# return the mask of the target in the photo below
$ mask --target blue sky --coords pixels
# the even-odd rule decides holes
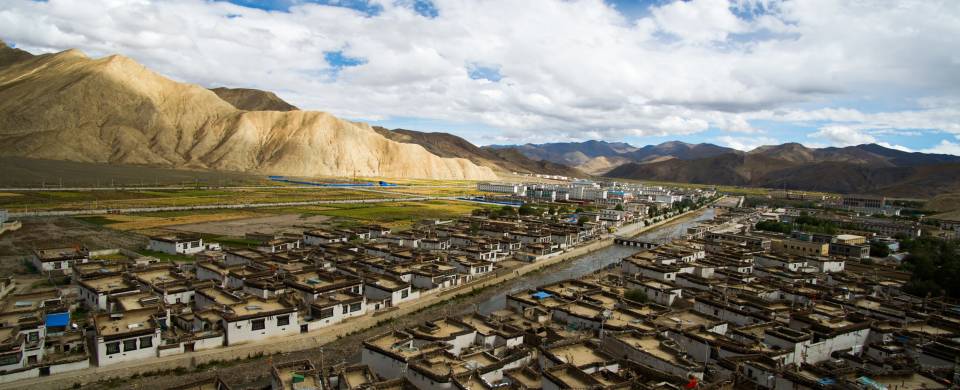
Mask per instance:
[[[875,143],[905,150],[960,154],[960,39],[960,2],[949,0],[906,0],[891,8],[879,2],[748,0],[524,0],[368,0],[191,0],[147,1],[137,7],[116,7],[106,0],[84,2],[11,0],[0,6],[0,38],[36,53],[78,48],[94,56],[122,53],[175,80],[210,86],[250,87],[273,91],[295,105],[385,127],[452,132],[478,144],[540,143],[597,139],[642,145],[667,141],[707,142],[744,149],[770,143],[798,142],[817,147]]]

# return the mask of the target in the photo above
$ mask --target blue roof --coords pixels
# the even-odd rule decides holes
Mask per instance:
[[[47,327],[58,327],[67,326],[69,323],[70,317],[69,313],[65,312],[66,313],[61,313],[47,314],[45,322]]]
[[[543,291],[539,291],[533,294],[532,293],[532,297],[538,299],[543,299],[548,298],[552,296],[552,294]]]

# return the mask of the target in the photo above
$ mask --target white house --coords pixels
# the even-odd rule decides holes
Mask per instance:
[[[155,236],[150,238],[147,248],[149,250],[171,254],[193,254],[201,252],[207,249],[204,245],[202,237],[196,236],[185,236],[169,235],[167,236]]]
[[[94,355],[98,366],[104,366],[137,360],[157,357],[157,349],[161,341],[161,329],[157,314],[157,308],[151,307],[118,313],[97,315],[94,319],[94,342],[96,350]]]
[[[87,263],[89,260],[89,252],[84,248],[50,248],[46,249],[35,250],[33,255],[32,262],[33,266],[39,271],[43,273],[54,273],[71,274],[73,265],[77,263]]]
[[[298,334],[300,330],[297,308],[283,300],[275,299],[250,299],[245,302],[231,305],[228,310],[222,313],[222,325],[225,335],[225,344],[229,346],[276,337],[286,336]]]

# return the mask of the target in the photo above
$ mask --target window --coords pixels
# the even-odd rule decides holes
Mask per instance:
[[[343,305],[342,308],[342,314],[346,314],[348,313],[348,309],[349,309],[347,305]]]
[[[409,290],[405,289],[401,291],[401,299],[404,299],[408,297],[409,295]]]
[[[107,343],[106,346],[106,354],[108,355],[115,354],[120,352],[120,346],[119,342],[113,342],[111,343]]]
[[[132,351],[137,349],[137,339],[133,339],[124,340],[123,343],[123,348],[124,352],[128,351]]]
[[[283,315],[285,316],[281,316],[277,317],[277,326],[284,326],[289,325],[290,321],[289,315]]]
[[[265,320],[263,319],[258,319],[256,320],[252,320],[251,322],[252,326],[252,330],[261,330],[265,329]]]
[[[152,337],[150,336],[145,336],[147,337],[142,337],[138,340],[140,340],[140,348],[143,349],[152,347]]]
[[[53,264],[53,268],[56,269],[61,269],[62,267],[62,266],[61,262],[54,262]]]
[[[329,308],[325,308],[320,310],[319,314],[319,318],[322,319],[329,318],[333,316],[334,314],[334,309],[335,308],[331,307]]]
[[[363,303],[355,303],[350,305],[350,312],[353,312],[361,310],[362,304]]]
[[[39,341],[39,332],[32,332],[28,334],[28,341],[31,342],[35,342]]]
[[[8,355],[1,357],[0,358],[0,366],[5,366],[15,364],[19,364],[22,356],[19,354],[10,354],[12,355]]]

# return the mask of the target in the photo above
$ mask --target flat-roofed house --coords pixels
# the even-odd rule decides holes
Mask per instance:
[[[94,355],[98,366],[103,366],[143,359],[157,357],[157,349],[161,340],[161,332],[160,321],[157,317],[158,311],[154,306],[145,308],[118,313],[109,314],[105,313],[95,316],[93,322],[95,334],[93,342],[96,351]]]
[[[272,338],[299,334],[300,330],[297,307],[282,299],[275,298],[271,299],[252,298],[245,301],[228,306],[222,313],[222,325],[225,335],[225,344],[229,346]]]
[[[417,299],[420,295],[419,290],[414,290],[412,284],[407,282],[384,275],[375,275],[372,277],[365,277],[364,295],[371,301],[387,301],[390,306],[396,306],[403,302]]]
[[[77,247],[75,248],[52,248],[35,250],[33,254],[32,263],[37,270],[43,273],[54,273],[71,274],[74,264],[89,262],[89,252],[84,248]]]
[[[162,236],[154,236],[150,238],[147,248],[149,250],[171,254],[185,254],[187,255],[199,253],[207,249],[204,245],[202,237],[192,235],[188,236],[184,235],[164,235]]]
[[[304,244],[312,246],[325,245],[340,242],[347,242],[349,238],[349,235],[342,233],[338,233],[325,230],[318,230],[307,231],[303,232],[303,240]]]
[[[97,278],[91,278],[78,282],[79,295],[84,306],[91,310],[108,310],[108,298],[115,295],[139,292],[139,288],[136,284],[123,275],[115,274]]]

